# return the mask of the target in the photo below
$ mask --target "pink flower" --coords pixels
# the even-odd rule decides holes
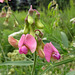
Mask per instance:
[[[0,0],[1,3],[5,2],[3,1],[5,0]],[[8,0],[10,1],[12,0]]]
[[[1,3],[5,2],[3,1],[5,0],[0,0]]]
[[[29,49],[33,54],[35,52],[37,45],[37,43],[35,39],[32,35],[28,34],[27,35],[23,34],[20,39],[18,44],[19,50],[20,55],[21,54],[25,53],[23,54],[27,54],[28,52]]]
[[[47,61],[48,62],[50,62],[51,57],[53,57],[55,59],[59,60],[61,56],[60,55],[58,51],[53,45],[51,42],[46,44],[45,44],[44,48],[45,58]]]

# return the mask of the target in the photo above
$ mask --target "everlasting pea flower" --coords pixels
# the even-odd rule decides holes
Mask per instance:
[[[60,55],[58,51],[53,45],[51,42],[46,44],[45,44],[44,48],[45,58],[47,61],[48,62],[50,62],[51,57],[53,57],[55,59],[59,60],[61,56]]]
[[[23,34],[20,39],[18,44],[19,50],[20,55],[21,54],[25,53],[23,54],[27,54],[28,52],[29,49],[32,53],[34,53],[36,49],[37,43],[35,39],[32,35],[28,34],[24,35],[26,34]]]

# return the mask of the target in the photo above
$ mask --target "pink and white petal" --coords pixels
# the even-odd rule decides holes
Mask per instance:
[[[53,51],[49,43],[46,43],[44,47],[45,59],[48,61],[46,62],[50,62],[50,59]]]
[[[20,39],[18,45],[18,47],[20,47],[24,44],[25,38],[25,34],[23,34]]]
[[[59,53],[57,49],[55,48],[51,42],[50,43],[51,48],[52,46],[53,52],[55,52]]]
[[[3,1],[5,0],[0,0],[1,3],[5,2]]]
[[[30,49],[32,53],[34,53],[36,49],[37,45],[37,43],[35,39],[32,35],[28,34],[27,34],[25,38],[25,42],[24,42],[26,46]]]
[[[28,48],[26,46],[22,46],[22,52],[25,54],[29,53],[28,52]]]
[[[53,58],[59,60],[61,56],[60,55],[59,53],[53,53],[52,56]]]

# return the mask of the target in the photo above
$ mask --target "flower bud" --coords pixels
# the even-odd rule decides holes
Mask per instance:
[[[40,19],[40,14],[35,8],[34,11],[36,11],[36,18],[34,19]]]
[[[29,31],[29,25],[28,27],[25,23],[24,32],[24,34],[27,34]]]
[[[28,15],[28,22],[29,24],[33,24],[34,20],[32,16]]]
[[[2,11],[0,14],[0,17],[5,17],[6,16],[6,12]]]
[[[41,29],[45,27],[44,26],[41,22],[40,20],[37,20],[35,24],[36,24],[37,28]]]
[[[31,5],[29,10],[29,14],[32,15],[33,15],[33,11],[35,10],[32,9],[32,5]]]
[[[42,58],[44,58],[45,54],[44,54],[43,50],[38,50],[38,55]]]
[[[18,40],[15,39],[11,36],[9,36],[8,39],[8,41],[13,47],[18,48]]]
[[[29,24],[33,24],[34,20],[32,14],[33,16],[33,14],[34,9],[33,11],[32,6],[31,4],[28,14],[28,22]]]
[[[8,21],[9,21],[7,17],[3,24],[6,26],[8,26]]]
[[[9,6],[7,13],[6,18],[9,18],[12,13],[11,10],[11,8]]]

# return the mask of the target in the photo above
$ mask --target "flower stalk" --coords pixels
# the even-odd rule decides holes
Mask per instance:
[[[34,63],[32,71],[32,74],[30,75],[35,75],[35,69],[36,71],[35,67],[36,63],[36,59],[37,55],[36,57],[36,52],[35,50],[34,57]]]

